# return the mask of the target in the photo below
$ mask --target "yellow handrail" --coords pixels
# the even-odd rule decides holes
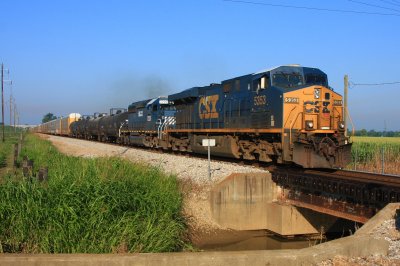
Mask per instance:
[[[290,126],[289,135],[289,143],[292,143],[292,129],[300,114],[303,114],[303,112],[299,112],[296,117],[295,120],[293,120]]]
[[[352,127],[352,136],[356,135],[355,134],[355,127],[349,111],[347,107],[346,108],[347,113],[346,111],[346,113],[348,117],[350,120]],[[346,133],[347,135],[347,132]]]

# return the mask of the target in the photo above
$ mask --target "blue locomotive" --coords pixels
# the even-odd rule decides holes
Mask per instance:
[[[207,153],[202,144],[203,139],[216,139],[216,146],[211,149],[214,155],[253,161],[285,163],[293,163],[308,168],[342,168],[350,161],[351,143],[345,133],[342,96],[329,87],[327,75],[319,69],[294,65],[287,65],[274,68],[226,80],[203,87],[194,87],[168,96],[131,103],[125,116],[127,121],[120,121],[118,135],[111,139],[129,145],[136,145],[196,153]]]

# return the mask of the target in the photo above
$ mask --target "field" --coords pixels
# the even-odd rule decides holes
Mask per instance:
[[[382,173],[391,174],[400,174],[400,138],[392,137],[352,137],[353,144],[352,149],[352,163],[347,168],[349,169]]]
[[[0,252],[27,253],[95,253],[160,252],[179,251],[186,246],[186,225],[181,213],[182,205],[182,198],[176,177],[164,174],[156,168],[132,163],[118,158],[99,158],[91,159],[67,156],[58,152],[49,142],[32,135],[28,135],[23,145],[22,155],[34,160],[33,174],[41,167],[48,167],[49,181],[39,182],[35,177],[29,178],[23,177],[20,173],[3,175],[0,184]]]

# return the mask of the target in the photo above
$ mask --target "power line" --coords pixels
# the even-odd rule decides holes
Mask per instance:
[[[358,86],[374,86],[389,85],[400,84],[400,81],[396,81],[394,82],[390,82],[374,83],[357,83],[351,82],[349,83],[353,86],[351,87]]]
[[[400,12],[400,10],[387,7],[385,7],[377,5],[367,3],[359,1],[353,0],[349,0],[347,1],[363,5],[379,8],[393,11]]]
[[[361,11],[352,10],[338,9],[318,8],[316,7],[296,6],[290,5],[274,4],[270,3],[258,2],[251,1],[237,0],[224,0],[222,1],[229,2],[247,4],[278,7],[296,9],[301,9],[319,11],[323,11],[341,13],[351,13],[369,15],[393,16],[398,16],[399,18],[400,14],[392,13],[367,12]]]
[[[377,0],[388,4],[390,4],[396,6],[400,6],[400,2],[395,2],[384,0]]]
[[[400,1],[396,0],[391,0],[389,1],[385,0],[388,2],[394,5],[399,5],[400,3]]]

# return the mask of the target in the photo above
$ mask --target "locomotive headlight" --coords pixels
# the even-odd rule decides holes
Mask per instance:
[[[344,121],[339,121],[338,124],[339,130],[344,130],[345,129],[345,125]]]
[[[307,121],[305,122],[306,130],[312,130],[314,126],[314,125],[313,121]]]

